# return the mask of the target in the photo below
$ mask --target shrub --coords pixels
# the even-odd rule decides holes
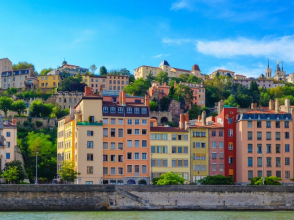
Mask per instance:
[[[43,127],[43,122],[39,121],[36,121],[35,123],[37,128],[41,127],[42,125]]]
[[[24,121],[23,125],[26,127],[29,125],[29,121]]]

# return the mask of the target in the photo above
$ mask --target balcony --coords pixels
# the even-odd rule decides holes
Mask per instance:
[[[78,122],[77,125],[88,126],[103,126],[103,122]]]

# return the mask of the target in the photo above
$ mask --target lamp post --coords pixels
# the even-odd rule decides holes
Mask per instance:
[[[38,184],[37,175],[37,163],[38,153],[40,152],[36,152],[36,180],[35,184]]]
[[[264,185],[264,171],[263,158],[263,154],[260,153],[260,154],[262,157],[262,185]]]
[[[150,163],[151,166],[151,182],[153,185],[153,181],[152,170],[152,152],[151,155],[151,160],[150,158],[151,164]]]

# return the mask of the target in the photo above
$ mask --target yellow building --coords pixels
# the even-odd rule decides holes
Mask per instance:
[[[157,122],[156,119],[151,119],[154,125],[150,128],[151,138],[150,145],[151,143],[151,179],[158,177],[167,172],[173,171],[174,172],[180,174],[181,177],[185,178],[187,184],[190,180],[190,143],[189,134],[187,130],[176,127],[169,127],[157,126]]]
[[[189,132],[191,144],[191,151],[190,155],[191,163],[190,167],[191,171],[191,181],[195,182],[209,175],[209,140],[208,138],[209,134],[209,129],[207,125],[206,127],[205,111],[202,112],[204,112],[201,117],[205,119],[200,122],[200,120],[189,121]]]
[[[38,75],[39,84],[39,88],[54,88],[58,87],[58,83],[62,80],[61,79],[59,75],[40,75],[39,77]]]

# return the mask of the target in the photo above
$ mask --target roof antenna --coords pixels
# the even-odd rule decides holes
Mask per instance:
[[[269,68],[269,57],[268,59],[268,70]]]

